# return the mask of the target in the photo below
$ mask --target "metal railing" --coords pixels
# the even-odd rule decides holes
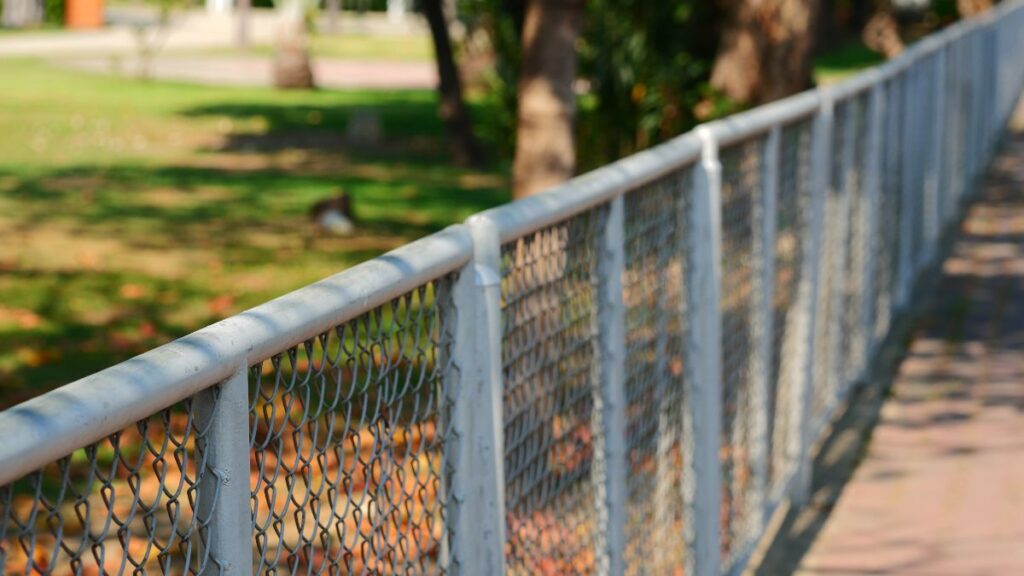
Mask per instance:
[[[809,497],[809,453],[856,382],[861,381],[895,319],[906,310],[916,276],[937,262],[1018,98],[1024,77],[1024,5],[1008,2],[978,19],[962,22],[913,46],[902,56],[838,85],[809,92],[707,125],[670,142],[575,179],[545,194],[487,211],[448,229],[0,413],[0,565],[5,573],[462,573],[718,574],[742,571],[778,504]]]

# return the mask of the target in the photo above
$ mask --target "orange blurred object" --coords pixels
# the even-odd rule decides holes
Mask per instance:
[[[103,0],[66,0],[65,19],[65,23],[68,28],[76,29],[97,28],[103,26]]]

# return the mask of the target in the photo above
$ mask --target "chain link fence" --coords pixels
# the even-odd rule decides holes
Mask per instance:
[[[848,80],[718,121],[538,196],[501,207],[106,370],[0,413],[0,566],[5,574],[714,574],[742,572],[781,503],[807,501],[810,453],[855,385],[867,379],[881,343],[907,307],[920,273],[937,264],[1012,111],[1024,80],[1024,6],[1013,2],[919,42],[899,58]]]

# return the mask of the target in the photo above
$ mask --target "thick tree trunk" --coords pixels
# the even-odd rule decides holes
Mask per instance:
[[[326,0],[327,24],[327,32],[330,34],[336,34],[338,31],[338,18],[340,11],[340,0]]]
[[[807,89],[812,83],[811,60],[814,36],[813,24],[817,17],[818,0],[734,0],[729,10],[719,50],[712,73],[711,85],[734,101],[745,104],[756,104],[780,98]]]
[[[250,26],[251,0],[237,0],[236,45],[241,48],[247,48],[249,44],[250,30]]]
[[[582,27],[585,0],[529,0],[526,8],[522,45],[522,64],[518,86],[518,114],[516,147],[513,171],[514,196],[520,198],[534,194],[570,178],[575,170],[574,124],[576,107],[574,85],[577,67],[576,42]]]
[[[0,24],[5,27],[17,28],[36,25],[41,23],[43,16],[43,6],[41,0],[3,0],[2,5],[2,14],[0,14]]]
[[[446,127],[456,162],[463,165],[479,166],[483,164],[483,152],[474,134],[468,109],[465,104],[460,74],[455,62],[442,0],[423,0],[422,9],[429,26],[433,41],[439,77],[439,85],[440,115]]]
[[[960,16],[964,18],[970,17],[985,11],[991,8],[993,4],[992,0],[957,0],[957,6]]]
[[[274,83],[276,87],[287,89],[304,89],[313,88],[315,84],[309,56],[308,37],[303,0],[285,0],[278,11],[277,44],[273,62]]]

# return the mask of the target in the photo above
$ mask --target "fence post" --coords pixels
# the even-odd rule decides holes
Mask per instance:
[[[881,288],[875,286],[876,280],[875,275],[877,252],[880,246],[878,241],[880,216],[881,171],[883,155],[882,126],[885,103],[884,85],[880,82],[872,86],[869,97],[867,116],[867,141],[865,169],[862,184],[865,208],[863,217],[864,245],[861,321],[862,339],[861,348],[863,352],[861,376],[865,376],[875,345],[876,294]]]
[[[197,515],[206,526],[206,549],[208,553],[202,574],[252,575],[253,566],[253,519],[251,510],[248,375],[248,366],[242,358],[235,373],[220,385],[203,391],[197,397],[197,422],[206,429],[207,438],[204,455],[206,472],[198,487]]]
[[[605,538],[603,554],[598,556],[604,564],[598,572],[609,574],[625,574],[626,479],[627,467],[625,439],[626,431],[625,358],[626,350],[622,277],[625,266],[624,221],[624,199],[620,194],[611,203],[599,252],[598,269],[599,289],[598,296],[599,354],[600,362],[598,379],[600,389],[595,396],[595,416],[601,419],[595,444],[595,472],[598,479],[604,481],[597,489],[599,518],[604,521],[604,529],[601,533]]]
[[[938,255],[938,245],[941,237],[942,225],[942,209],[941,200],[945,183],[942,177],[944,164],[943,159],[943,148],[947,134],[946,125],[949,121],[946,115],[945,95],[946,73],[946,50],[944,45],[933,54],[934,66],[932,87],[930,91],[933,95],[932,108],[930,153],[928,173],[925,186],[925,197],[927,204],[925,208],[926,238],[926,265],[930,265]]]
[[[790,436],[792,444],[790,450],[796,453],[796,470],[790,491],[790,499],[796,508],[808,503],[811,494],[812,466],[810,459],[810,447],[813,442],[812,434],[816,329],[819,297],[822,272],[822,243],[824,228],[825,202],[831,176],[831,160],[833,113],[833,102],[830,94],[823,92],[821,106],[814,120],[812,143],[812,157],[810,195],[809,233],[804,246],[805,260],[799,290],[800,304],[802,308],[801,340],[803,363],[799,386],[793,386],[793,414],[790,420],[793,427]]]
[[[751,405],[754,409],[750,435],[753,483],[753,499],[757,507],[752,522],[762,530],[767,520],[769,443],[770,435],[768,407],[773,404],[769,395],[772,388],[774,327],[775,254],[777,221],[777,198],[779,182],[781,127],[776,125],[769,133],[765,143],[763,158],[763,178],[761,212],[760,218],[754,218],[755,226],[760,225],[760,235],[756,227],[753,237],[753,256],[760,268],[760,276],[754,280],[760,284],[755,292],[756,304],[753,308],[754,344],[756,348],[752,369]]]
[[[500,312],[501,266],[500,243],[496,227],[488,217],[478,215],[470,218],[466,223],[474,245],[473,261],[462,270],[454,284],[447,322],[455,326],[452,359],[445,382],[459,384],[446,388],[451,414],[446,467],[450,477],[447,518],[450,542],[450,573],[454,575],[504,574],[505,521],[503,440],[501,338]]]
[[[916,106],[914,100],[915,93],[914,88],[915,67],[913,64],[904,71],[901,81],[902,113],[901,153],[900,158],[901,180],[900,190],[901,198],[900,223],[899,230],[898,291],[895,308],[900,309],[907,305],[914,273],[913,254],[914,226],[916,196],[913,191],[915,180],[914,168],[915,164],[914,158],[916,141],[914,137]]]
[[[838,178],[838,190],[831,190],[836,184],[833,176],[826,180],[826,207],[829,202],[829,197],[835,194],[836,207],[832,213],[838,216],[833,224],[836,228],[835,234],[839,241],[833,247],[838,253],[832,268],[824,273],[834,275],[830,285],[830,293],[824,296],[830,300],[826,322],[830,325],[827,358],[827,383],[818,383],[829,386],[832,394],[825,412],[829,415],[845,393],[847,381],[845,367],[846,354],[844,343],[848,351],[851,335],[845,332],[843,318],[845,314],[845,295],[848,288],[846,274],[849,257],[849,236],[851,232],[850,212],[852,195],[855,134],[854,113],[855,99],[848,99],[843,110],[843,120],[839,154],[840,164]]]
[[[701,127],[696,132],[702,143],[702,160],[694,169],[692,201],[687,219],[685,248],[688,262],[686,277],[687,294],[686,303],[690,325],[687,331],[686,354],[686,438],[692,438],[692,450],[687,451],[688,457],[684,497],[687,504],[686,538],[688,549],[686,573],[698,576],[716,576],[720,573],[721,551],[720,535],[721,483],[721,464],[719,458],[721,435],[721,313],[719,296],[721,272],[721,166],[718,159],[717,143],[709,129]]]

